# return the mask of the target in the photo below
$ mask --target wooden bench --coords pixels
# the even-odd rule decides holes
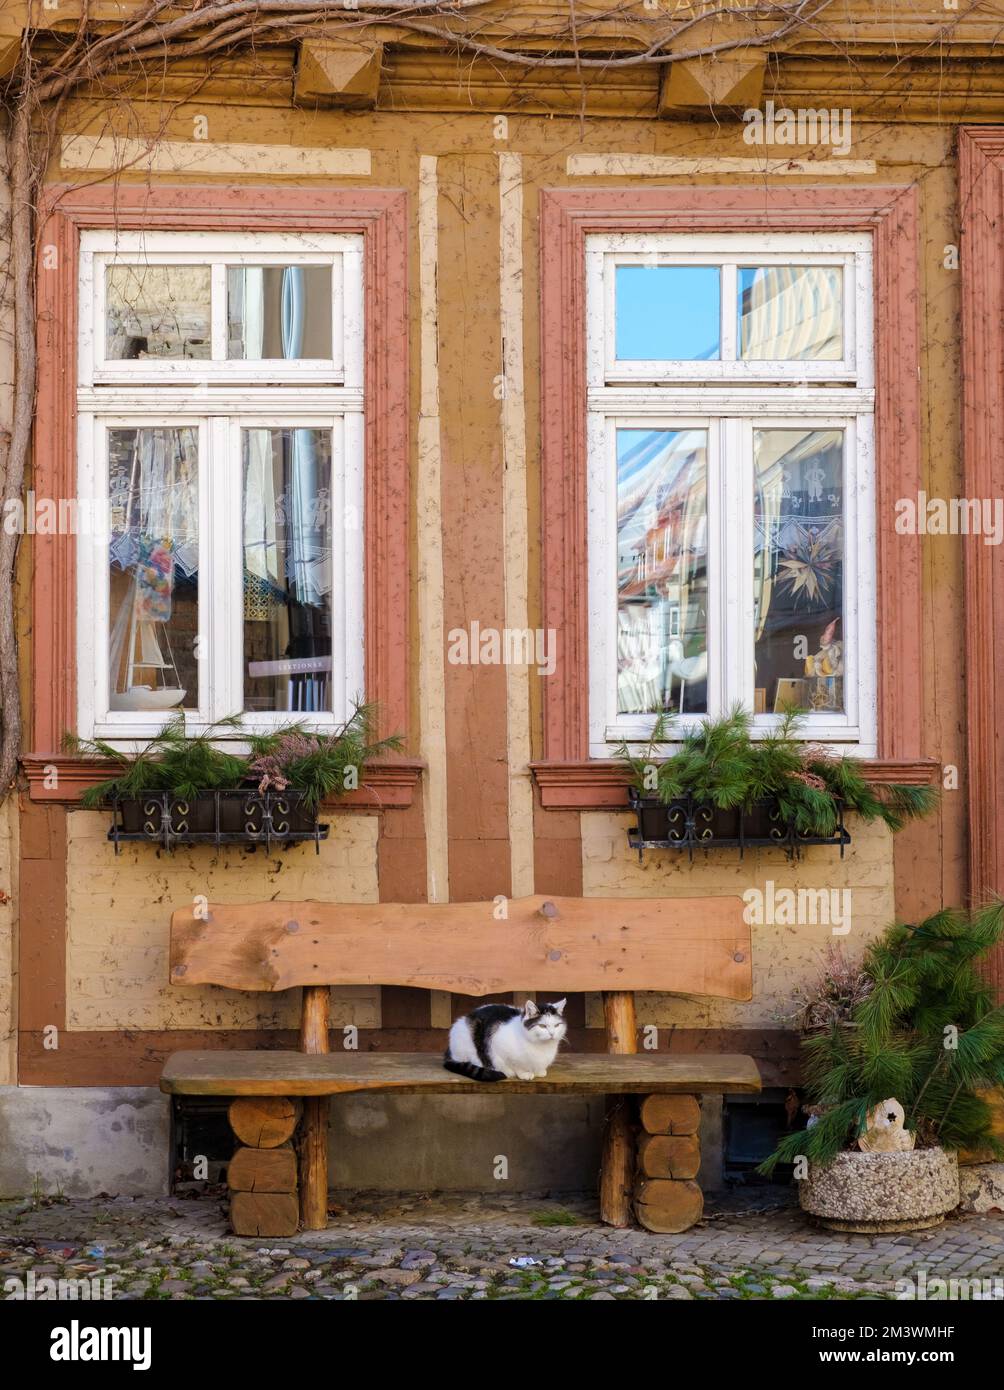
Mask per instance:
[[[209,984],[245,991],[270,992],[303,987],[299,1052],[209,1050],[175,1053],[165,1063],[160,1088],[171,1095],[233,1096],[229,1119],[241,1146],[228,1168],[232,1224],[239,1235],[280,1236],[327,1226],[327,1098],[352,1093],[609,1095],[600,1181],[601,1217],[611,1225],[629,1225],[632,1210],[649,1230],[683,1230],[699,1218],[704,1202],[695,1179],[700,1161],[698,1131],[700,1093],[756,1092],[761,1085],[757,1066],[749,1056],[637,1051],[634,990],[647,990],[748,1000],[752,992],[750,931],[740,898],[588,899],[534,897],[498,903],[434,904],[267,903],[178,910],[171,921],[170,980],[178,988]],[[607,1053],[561,1054],[543,1081],[480,1083],[444,1071],[439,1053],[328,1052],[329,985],[409,985],[473,996],[529,991],[549,1001],[577,992],[603,992]]]

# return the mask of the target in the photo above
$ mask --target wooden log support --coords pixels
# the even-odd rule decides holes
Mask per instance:
[[[268,1149],[278,1147],[291,1139],[301,1114],[300,1103],[286,1097],[276,1096],[249,1096],[235,1099],[230,1105],[228,1115],[230,1126],[241,1144],[253,1148]]]
[[[700,1167],[700,1145],[697,1135],[660,1135],[642,1134],[638,1144],[638,1172],[642,1177],[653,1178],[692,1179],[696,1177]]]
[[[232,1194],[230,1201],[230,1217],[233,1230],[237,1235],[264,1237],[283,1237],[295,1234],[297,1230],[299,1212],[296,1193],[249,1192],[239,1191]]]
[[[635,1211],[640,1224],[654,1233],[678,1233],[686,1230],[700,1219],[703,1212],[703,1195],[697,1182],[665,1179],[648,1179],[640,1178],[635,1189]]]
[[[300,1132],[300,1219],[304,1230],[324,1230],[327,1225],[328,1186],[328,1157],[327,1152],[329,1101],[326,1097],[309,1097],[304,1100],[303,1117]],[[316,1054],[328,1052],[328,1011],[329,991],[327,987],[309,986],[303,989],[301,1028],[301,1053]]]
[[[263,1149],[239,1148],[230,1161],[227,1171],[227,1181],[231,1192],[247,1192],[294,1193],[297,1189],[297,1175],[296,1154],[290,1144],[279,1148]]]
[[[638,1222],[648,1230],[658,1233],[680,1233],[696,1223],[703,1213],[703,1193],[695,1180],[700,1168],[700,1104],[697,1096],[680,1094],[651,1094],[640,1105],[640,1116],[643,1132],[638,1143],[637,1177],[634,1190],[634,1209]]]
[[[651,1094],[641,1103],[640,1116],[643,1129],[650,1134],[692,1135],[698,1132],[700,1125],[700,1103],[695,1095]]]
[[[243,1236],[287,1237],[296,1234],[299,1222],[299,1206],[297,1192],[296,1156],[290,1140],[301,1111],[300,1103],[285,1097],[239,1097],[230,1104],[229,1117],[232,1129],[242,1143],[228,1164],[227,1176],[230,1193],[230,1219],[233,1232]]]
[[[608,1097],[600,1180],[600,1217],[605,1223],[618,1227],[630,1226],[632,1212],[631,1195],[635,1164],[635,1146],[630,1097],[621,1095]],[[632,1054],[638,1050],[634,994],[630,992],[608,991],[603,994],[605,1020],[609,1053]]]

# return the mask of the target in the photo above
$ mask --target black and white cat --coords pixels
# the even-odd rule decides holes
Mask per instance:
[[[457,1019],[451,1027],[444,1063],[445,1069],[483,1082],[500,1081],[509,1078],[528,1081],[545,1077],[568,1030],[563,1016],[566,1000],[562,999],[554,1003],[536,1004],[528,999],[522,1009],[502,1004],[486,1004]]]

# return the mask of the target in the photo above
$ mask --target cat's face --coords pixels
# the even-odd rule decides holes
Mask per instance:
[[[567,1031],[567,1024],[563,1016],[566,1003],[566,998],[553,1003],[546,1003],[538,1006],[531,1000],[526,1001],[523,1011],[523,1024],[530,1038],[535,1042],[562,1041]]]

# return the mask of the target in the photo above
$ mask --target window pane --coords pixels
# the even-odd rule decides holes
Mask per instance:
[[[330,513],[331,431],[325,428],[255,428],[242,431],[243,515],[244,703],[248,711],[328,712],[332,707],[332,519]]]
[[[175,265],[115,264],[106,268],[106,356],[108,360],[150,359],[207,359],[211,358],[210,270],[207,266]]]
[[[616,356],[617,360],[711,360],[720,358],[720,269],[714,266],[618,265],[615,272],[616,311],[615,316]]]
[[[109,638],[110,706],[111,710],[154,711],[198,707],[198,667],[195,650],[198,627],[198,430],[193,427],[143,427],[108,431],[110,504],[109,607],[111,627]]]
[[[332,359],[332,303],[331,266],[308,266],[228,267],[228,358],[249,360],[276,359]]]
[[[840,267],[769,266],[739,269],[738,341],[740,358],[748,360],[840,360],[843,356],[843,273]]]
[[[755,709],[759,712],[779,712],[786,703],[815,711],[842,712],[844,708],[843,677],[843,463],[844,433],[840,430],[771,429],[754,431],[755,500],[754,535]]]
[[[618,523],[617,585],[618,591],[618,713],[707,712],[707,431],[702,429],[674,430],[618,429],[617,434]]]

